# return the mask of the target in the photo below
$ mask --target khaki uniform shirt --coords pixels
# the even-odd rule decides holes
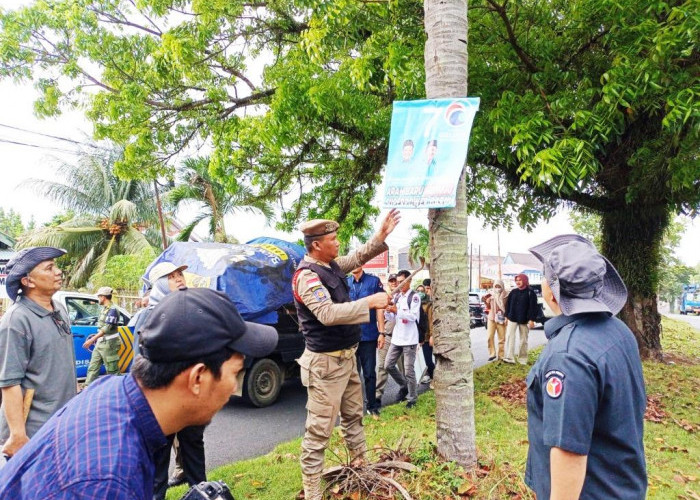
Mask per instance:
[[[103,332],[104,335],[103,338],[107,337],[114,334],[118,332],[118,325],[108,325],[105,320],[110,309],[114,308],[113,307],[112,303],[108,301],[103,307],[97,320],[98,332]]]
[[[304,304],[316,317],[321,323],[327,326],[360,324],[369,322],[370,316],[367,298],[362,298],[356,301],[341,303],[333,303],[327,289],[322,283],[318,274],[309,269],[304,269],[298,276],[296,282],[296,292]],[[373,238],[349,256],[336,257],[335,261],[343,272],[347,273],[361,266],[368,261],[388,249],[388,245]],[[307,262],[315,263],[322,266],[329,267],[328,265],[311,257],[307,254],[304,258]]]

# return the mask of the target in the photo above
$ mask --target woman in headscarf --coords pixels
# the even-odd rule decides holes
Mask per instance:
[[[494,281],[493,289],[488,300],[488,324],[487,328],[489,357],[488,361],[492,361],[504,358],[504,354],[506,323],[505,315],[506,313],[506,305],[508,294],[505,289],[503,281],[499,279]],[[494,337],[496,332],[498,332],[498,353],[496,353],[494,342]]]
[[[538,310],[537,297],[535,292],[529,286],[529,280],[526,274],[518,274],[515,278],[516,289],[511,290],[508,295],[508,299],[506,305],[506,316],[507,320],[505,353],[503,361],[509,363],[514,363],[514,350],[516,329],[520,335],[519,343],[518,362],[521,364],[527,364],[528,356],[528,341],[529,329],[534,327],[534,322],[537,317]]]

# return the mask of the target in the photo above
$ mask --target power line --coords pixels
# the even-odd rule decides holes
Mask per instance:
[[[2,127],[32,134],[50,138],[67,142],[82,146],[86,146],[95,148],[99,147],[92,144],[85,143],[72,139],[39,132],[26,129],[6,124],[0,123],[0,127]]]
[[[5,143],[27,147],[30,147],[40,149],[44,149],[76,155],[80,155],[80,153],[76,151],[73,151],[65,149],[42,145],[20,142],[2,138],[0,138],[0,143]]]

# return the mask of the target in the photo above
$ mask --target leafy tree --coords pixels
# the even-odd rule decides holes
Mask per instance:
[[[116,290],[133,292],[140,289],[142,285],[141,277],[148,266],[156,257],[156,253],[151,247],[140,253],[127,255],[115,255],[109,259],[103,271],[92,275],[89,280],[92,286],[96,289],[102,286],[110,286]]]
[[[212,146],[211,171],[222,179],[250,180],[260,196],[274,198],[294,190],[300,196],[286,211],[281,225],[290,228],[300,217],[329,216],[345,222],[340,236],[346,240],[377,212],[370,204],[385,160],[391,101],[423,96],[423,3],[417,0],[397,2],[290,0],[261,4],[205,1],[176,3],[144,0],[135,6],[128,0],[64,1],[6,13],[0,17],[0,75],[22,80],[33,79],[42,95],[36,106],[41,115],[55,114],[61,108],[85,101],[98,133],[127,146],[119,171],[130,176],[149,176],[190,144],[206,141]],[[631,293],[621,316],[635,333],[644,357],[660,353],[660,325],[655,303],[661,237],[674,212],[694,214],[700,203],[700,167],[696,152],[700,118],[697,45],[698,21],[692,1],[639,3],[629,0],[557,0],[548,3],[477,0],[472,4],[469,40],[473,52],[470,88],[483,102],[473,130],[467,184],[467,208],[494,223],[517,224],[530,229],[539,219],[548,219],[562,203],[599,213],[603,217],[602,250],[619,269]],[[246,71],[262,53],[269,59],[261,84]],[[97,92],[80,92],[88,85]]]
[[[409,243],[408,259],[411,264],[418,262],[421,257],[428,261],[429,261],[430,243],[430,235],[428,229],[424,226],[420,224],[412,224],[411,229],[417,233],[413,236]]]
[[[573,228],[579,235],[583,236],[593,242],[600,252],[602,243],[601,228],[601,220],[600,216],[594,213],[588,213],[574,210],[570,214],[569,220]]]
[[[25,231],[25,228],[22,222],[20,214],[11,209],[9,211],[5,212],[4,208],[0,207],[0,231],[15,239]]]
[[[75,265],[67,271],[70,286],[78,287],[83,286],[91,275],[103,272],[111,256],[123,254],[139,254],[150,249],[150,245],[141,229],[155,223],[156,216],[150,184],[139,181],[122,181],[113,176],[114,161],[122,155],[119,149],[93,149],[82,153],[77,164],[65,163],[59,166],[56,174],[65,182],[56,182],[32,179],[22,184],[63,206],[68,212],[55,217],[53,223],[26,234],[22,238],[19,246],[49,245],[66,249],[71,259],[75,259]]]
[[[229,243],[236,239],[229,236],[226,230],[224,220],[225,216],[239,212],[262,213],[269,220],[273,215],[273,211],[269,202],[255,196],[250,188],[233,180],[224,184],[212,178],[209,169],[210,159],[206,157],[187,158],[179,172],[181,183],[164,195],[165,200],[177,207],[186,202],[195,202],[199,207],[199,212],[195,217],[181,232],[177,238],[181,241],[187,241],[195,227],[202,221],[209,219],[209,232],[215,242]]]

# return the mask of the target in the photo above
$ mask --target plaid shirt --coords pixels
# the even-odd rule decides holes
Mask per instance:
[[[103,377],[57,412],[41,429],[0,471],[0,497],[17,500],[38,499],[50,500],[97,499],[124,500],[152,498],[155,466],[153,460],[154,452],[166,444],[166,440],[144,395],[132,375],[120,377]]]

